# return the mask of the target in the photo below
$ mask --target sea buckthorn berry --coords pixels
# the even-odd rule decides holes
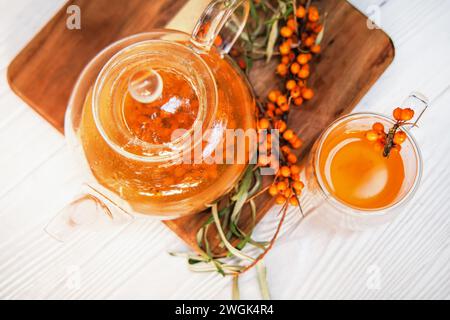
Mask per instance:
[[[275,115],[279,116],[283,114],[284,113],[282,109],[278,108],[276,108],[275,113]]]
[[[290,38],[293,34],[293,30],[290,28],[286,26],[280,29],[280,33],[282,37],[286,38]]]
[[[298,73],[298,77],[302,79],[305,79],[309,77],[310,73],[311,72],[307,69],[309,68],[302,68]]]
[[[377,132],[373,130],[368,130],[370,131],[367,131],[365,136],[368,141],[373,142],[377,141],[379,136]]]
[[[268,99],[272,102],[276,102],[279,95],[280,97],[281,93],[279,90],[273,90],[271,91],[270,91],[268,95]]]
[[[275,107],[274,103],[270,102],[266,105],[267,110],[273,110],[271,111],[275,110],[276,106]]]
[[[313,98],[314,96],[314,91],[312,89],[308,88],[304,88],[302,92],[302,96],[305,100],[309,100]]]
[[[283,181],[281,181],[277,183],[277,187],[278,191],[280,191],[281,192],[286,190],[287,188],[287,183]]]
[[[391,150],[396,152],[400,152],[402,148],[401,145],[397,145],[397,144],[393,146]]]
[[[304,6],[301,5],[297,8],[296,13],[296,17],[301,19],[305,17],[306,15],[306,10]]]
[[[301,147],[303,144],[302,140],[298,138],[296,139],[295,140],[291,142],[291,146],[295,149],[297,149],[301,148]]]
[[[384,149],[385,145],[383,142],[379,141],[378,141],[374,144],[374,148],[377,152],[381,152]]]
[[[286,83],[286,89],[290,91],[291,90],[295,88],[296,86],[297,88],[297,84],[295,80],[288,80]]]
[[[287,65],[283,64],[279,64],[277,67],[277,73],[282,76],[283,76],[287,75],[288,71],[288,69]]]
[[[373,131],[377,132],[378,133],[383,133],[384,131],[384,125],[382,123],[378,122],[377,122],[375,123],[374,123],[372,127]]]
[[[394,119],[398,121],[401,121],[402,111],[402,109],[400,108],[396,108],[395,110],[394,108],[393,115]]]
[[[179,178],[185,175],[186,171],[182,166],[179,166],[174,169],[174,176],[178,178]]]
[[[281,54],[284,55],[288,55],[291,51],[291,47],[289,43],[285,42],[281,44],[279,48]]]
[[[222,37],[219,34],[215,39],[214,41],[214,45],[218,47],[220,47],[222,45],[223,41]]]
[[[305,39],[304,43],[306,47],[310,47],[314,45],[315,41],[316,40],[312,37],[309,37]]]
[[[291,149],[286,145],[284,146],[282,146],[281,149],[282,153],[285,154],[289,154],[291,153]]]
[[[290,168],[288,166],[284,166],[280,168],[280,172],[281,176],[285,177],[286,178],[290,177],[291,173]]]
[[[302,191],[304,187],[304,183],[300,181],[294,181],[292,185],[293,188],[297,191]]]
[[[233,48],[230,53],[231,56],[235,58],[239,56],[240,55],[239,50],[238,50],[235,48]]]
[[[314,6],[310,6],[308,12],[308,20],[312,22],[316,22],[318,21],[320,17],[318,9]]]
[[[294,104],[297,106],[301,106],[303,103],[303,98],[299,97],[295,99],[294,100]]]
[[[400,145],[401,144],[405,141],[407,137],[405,132],[401,131],[399,131],[395,133],[393,141],[396,145]]]
[[[276,185],[272,184],[269,189],[269,194],[273,196],[276,196],[278,193],[278,189]]]
[[[289,64],[290,60],[289,56],[288,55],[284,55],[283,57],[282,55],[281,62],[281,63],[286,65]]]
[[[294,132],[290,129],[289,129],[285,131],[283,135],[283,138],[287,140],[288,141],[292,140],[295,136]]]
[[[287,161],[292,164],[298,163],[297,162],[298,160],[296,155],[292,153],[287,156]]]
[[[277,120],[275,123],[275,129],[278,129],[280,133],[283,133],[287,128],[287,124],[282,120]]]
[[[296,59],[299,64],[303,65],[307,63],[308,63],[309,60],[307,54],[299,54]]]
[[[209,167],[207,174],[208,178],[213,179],[217,179],[218,175],[217,168],[215,167],[211,167],[210,169]]]
[[[280,105],[280,109],[284,114],[284,112],[288,112],[290,108],[289,104],[287,103],[285,104],[281,106]]]
[[[299,98],[301,96],[301,92],[300,88],[296,87],[290,91],[290,96],[294,99]]]
[[[276,102],[279,107],[283,106],[281,105],[286,105],[288,100],[287,101],[287,97],[285,95],[281,95],[277,97],[277,101]]]
[[[274,110],[269,110],[267,111],[266,111],[265,115],[270,118],[273,118],[275,115]]]
[[[317,23],[315,22],[313,22],[309,21],[308,23],[307,21],[306,27],[308,30],[312,30],[316,27]]]
[[[317,44],[315,46],[314,44],[311,48],[311,52],[315,53],[316,54],[320,53],[321,51],[321,46]]]
[[[300,174],[295,174],[291,173],[291,179],[295,181],[300,181]]]
[[[289,203],[290,205],[294,207],[298,207],[299,205],[299,204],[298,200],[296,196],[292,196],[291,198],[290,196]]]
[[[263,166],[263,167],[268,165],[270,163],[270,159],[267,155],[261,154],[260,154],[258,158],[258,165]]]
[[[295,19],[292,18],[288,20],[286,25],[293,31],[296,31],[297,29],[297,24]]]
[[[286,199],[283,195],[279,195],[275,198],[277,199],[275,200],[277,205],[281,205],[285,203],[286,203]]]
[[[301,170],[300,166],[296,165],[292,165],[291,168],[291,173],[292,175],[299,174]]]
[[[291,197],[293,193],[291,189],[287,188],[289,189],[285,190],[284,195],[286,198],[290,198]]]
[[[301,70],[301,66],[297,63],[296,62],[292,63],[292,64],[290,68],[290,70],[292,74],[296,74]]]
[[[407,121],[411,120],[414,116],[414,111],[412,109],[408,108],[401,110],[401,120],[403,121]]]
[[[239,58],[237,62],[239,67],[244,70],[245,68],[246,70],[247,65],[244,59],[243,58]]]
[[[268,119],[264,118],[263,118],[259,120],[258,127],[260,129],[268,129],[270,125],[270,123]]]
[[[319,23],[314,27],[313,26],[313,31],[318,34],[319,33],[322,31],[323,27],[323,25]]]

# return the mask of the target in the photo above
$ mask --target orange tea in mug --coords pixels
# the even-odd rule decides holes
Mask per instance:
[[[422,159],[418,145],[408,130],[411,125],[408,121],[399,122],[391,118],[375,113],[356,113],[342,117],[331,124],[322,134],[313,146],[305,172],[307,182],[308,192],[304,200],[306,210],[316,212],[335,225],[355,229],[363,229],[370,226],[384,223],[392,219],[395,215],[393,209],[407,203],[415,192],[419,184],[422,172]],[[426,98],[416,92],[405,101],[404,106],[411,106],[417,110],[424,109],[428,106]],[[397,131],[402,138],[400,142],[395,139]]]
[[[394,148],[388,157],[383,156],[383,151],[377,142],[371,142],[366,139],[366,131],[361,128],[349,128],[344,124],[334,129],[323,142],[319,159],[319,166],[320,174],[327,189],[334,197],[349,206],[362,209],[378,209],[386,207],[395,202],[400,195],[405,178],[405,165],[401,152]]]

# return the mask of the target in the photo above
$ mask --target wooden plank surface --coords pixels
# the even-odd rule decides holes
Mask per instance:
[[[401,210],[399,218],[389,225],[359,233],[349,234],[341,230],[332,230],[312,219],[282,238],[265,260],[272,298],[280,299],[450,299],[448,196],[450,192],[450,139],[445,139],[450,123],[450,43],[445,41],[450,25],[450,4],[447,0],[412,1],[378,0],[351,0],[352,4],[367,14],[379,9],[383,29],[392,37],[396,46],[396,57],[393,64],[359,103],[356,110],[387,113],[412,90],[422,91],[432,100],[432,107],[424,117],[421,127],[415,133],[423,154],[425,165],[423,182],[411,204]],[[184,259],[176,259],[167,255],[167,251],[188,249],[158,221],[136,221],[117,236],[101,234],[70,247],[62,246],[48,238],[41,229],[76,192],[79,174],[71,164],[72,158],[62,136],[14,94],[6,84],[6,66],[63,4],[63,0],[44,1],[23,0],[11,2],[0,2],[0,84],[0,270],[0,298],[33,299],[51,298],[198,299],[230,299],[231,280],[218,276],[188,272]],[[260,299],[255,273],[251,272],[240,283],[243,298]],[[258,239],[269,237],[276,216],[270,214],[258,225],[268,233],[257,233]],[[66,286],[74,269],[82,286]],[[374,278],[380,280],[379,286],[368,287]]]
[[[59,130],[63,130],[64,113],[71,90],[78,75],[90,59],[101,49],[114,41],[128,35],[164,26],[181,8],[185,1],[158,0],[160,1],[134,0],[130,2],[102,0],[91,1],[83,0],[75,0],[67,3],[58,13],[13,61],[8,70],[9,82],[14,91]],[[381,30],[371,30],[367,28],[366,17],[346,1],[336,0],[328,0],[320,2],[321,12],[329,12],[326,33],[322,44],[323,52],[312,69],[312,76],[309,82],[317,93],[316,97],[299,110],[292,113],[288,125],[299,133],[305,142],[305,147],[300,150],[302,156],[306,155],[314,141],[326,126],[338,117],[351,111],[393,60],[394,54],[392,43],[388,36]],[[192,247],[196,248],[196,232],[208,217],[207,212],[166,222],[164,223]],[[259,96],[265,96],[269,90],[280,84],[280,80],[274,80],[273,76],[277,62],[275,58],[271,63],[256,62],[250,77]],[[70,30],[66,28],[66,8],[73,4],[79,5],[84,22],[81,30]],[[259,222],[273,205],[273,199],[266,194],[256,200],[258,209],[257,222]],[[184,28],[186,14],[181,14],[171,21],[171,26]],[[245,211],[241,218],[243,230],[250,226],[251,214]],[[218,238],[211,232],[213,247],[218,244]],[[191,11],[199,13],[199,2],[197,2]],[[344,74],[346,81],[339,81]],[[347,45],[350,38],[353,46]]]

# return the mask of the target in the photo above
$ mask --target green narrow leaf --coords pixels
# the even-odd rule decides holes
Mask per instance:
[[[252,217],[252,230],[255,227],[256,223],[256,204],[253,199],[249,201],[251,209]]]
[[[276,42],[278,38],[278,18],[276,18],[272,24],[270,32],[266,49],[266,62],[269,62],[271,59],[273,55]]]
[[[231,215],[231,222],[233,222],[237,225],[241,211],[248,198],[248,194],[253,178],[254,173],[253,172],[253,166],[249,166],[239,186],[238,191],[235,196],[231,199],[236,202],[234,206],[233,211]]]
[[[238,276],[234,276],[232,282],[232,300],[240,300],[239,282],[238,284],[239,279]]]
[[[230,207],[226,207],[219,211],[219,217],[221,218],[225,215],[226,215],[231,212],[231,211]],[[205,222],[202,227],[203,228],[210,224],[214,222],[214,219],[211,215],[206,222],[205,220]]]
[[[256,9],[255,5],[253,1],[250,1],[250,14],[251,18],[255,21],[258,21],[259,20],[259,16]]]
[[[315,43],[316,45],[320,45],[323,39],[325,31],[326,25],[326,15],[325,18],[322,29],[317,36]]]
[[[204,228],[205,227],[200,228],[196,235],[196,237],[197,245],[201,248],[203,244],[202,242],[203,238]]]
[[[190,253],[183,253],[169,252],[170,255],[176,257],[181,257],[186,258],[188,259],[188,263],[191,264],[201,262],[209,263],[211,260],[206,254],[201,256],[196,254]]]
[[[188,264],[191,265],[192,265],[204,262],[204,261],[197,260],[193,259],[188,259]]]
[[[250,238],[249,243],[252,245],[262,250],[265,250],[267,245],[269,245],[269,242],[258,242],[252,239],[251,240]]]
[[[267,275],[266,268],[264,265],[262,260],[256,264],[256,268],[258,277],[258,281],[262,297],[265,300],[270,300],[270,295],[267,282]]]
[[[222,268],[220,264],[221,263],[219,263],[215,260],[212,261],[212,262],[216,268],[218,273],[222,275],[222,276],[226,276],[226,274],[224,270]]]
[[[209,225],[205,227],[205,230],[203,234],[203,242],[205,245],[205,249],[208,256],[212,257],[213,255],[210,247],[209,242],[207,238],[208,228],[209,230]]]
[[[250,239],[250,235],[248,235],[240,242],[239,243],[236,247],[237,249],[242,250],[246,245],[249,241]]]
[[[240,231],[235,222],[231,221],[230,226],[230,230],[232,234],[240,239],[243,239],[245,236]],[[229,239],[229,237],[226,238]]]
[[[250,56],[246,55],[245,54],[244,60],[246,64],[246,72],[249,73],[253,67],[253,60]]]
[[[254,260],[253,258],[241,252],[232,246],[226,238],[220,222],[219,216],[218,215],[217,204],[214,204],[211,209],[214,220],[218,231],[222,241],[225,245],[229,252],[235,256],[243,260],[245,260],[253,262]]]
[[[251,197],[261,190],[262,180],[260,168],[258,167],[257,169],[253,171],[254,178],[255,182],[251,190],[249,191],[248,196],[249,197]]]

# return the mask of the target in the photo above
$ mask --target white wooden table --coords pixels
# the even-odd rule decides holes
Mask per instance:
[[[6,81],[6,68],[10,61],[63,4],[65,0],[0,0],[0,179],[0,298],[75,298],[176,299],[230,299],[230,280],[214,274],[194,274],[188,271],[184,260],[171,257],[166,252],[187,249],[162,223],[152,220],[138,220],[125,228],[114,228],[102,234],[93,234],[76,243],[64,244],[57,243],[43,232],[43,227],[73,196],[81,179],[63,137],[10,91]],[[274,299],[330,298],[335,299],[422,299],[450,299],[450,251],[449,247],[450,187],[450,0],[421,1],[387,0],[352,0],[353,4],[365,12],[380,8],[380,25],[393,39],[396,49],[396,58],[391,66],[360,103],[357,110],[388,112],[413,90],[419,90],[431,99],[432,105],[415,134],[422,148],[425,166],[423,183],[415,198],[390,225],[359,233],[331,230],[312,217],[284,236],[266,259],[269,285]],[[260,298],[254,271],[250,272],[239,280],[243,298]]]

